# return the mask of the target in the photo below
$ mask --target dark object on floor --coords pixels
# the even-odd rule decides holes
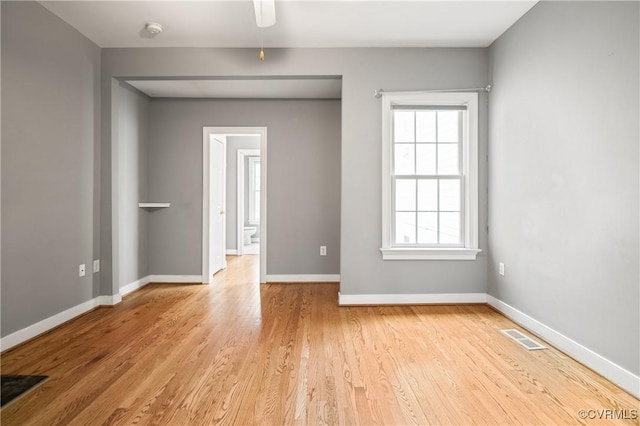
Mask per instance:
[[[41,382],[48,378],[48,376],[38,376],[16,375],[0,375],[0,406],[3,406],[22,394],[34,387]]]

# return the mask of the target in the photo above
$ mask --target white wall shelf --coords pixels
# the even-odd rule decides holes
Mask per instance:
[[[170,207],[170,203],[156,202],[141,202],[137,205],[141,208],[166,208]]]

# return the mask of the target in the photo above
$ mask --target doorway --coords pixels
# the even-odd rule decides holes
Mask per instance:
[[[260,266],[260,283],[266,282],[266,250],[267,234],[266,207],[267,199],[266,195],[267,167],[266,155],[267,139],[267,127],[203,127],[203,225],[202,248],[202,271],[203,283],[210,283],[214,274],[226,266],[226,239],[227,220],[237,222],[234,230],[238,254],[249,254],[244,252],[245,230],[245,221],[227,215],[226,190],[226,159],[227,137],[236,136],[258,136],[260,143],[258,167],[255,158],[252,162],[254,174],[258,173],[259,188],[255,188],[252,200],[254,202],[253,221],[259,220],[260,226],[259,238],[253,237],[258,249]],[[245,188],[249,182],[243,182]],[[248,229],[253,226],[249,222]],[[246,205],[242,203],[243,211]]]

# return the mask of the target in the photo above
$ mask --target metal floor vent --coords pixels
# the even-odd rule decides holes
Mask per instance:
[[[504,329],[500,331],[524,347],[528,350],[535,350],[546,349],[546,347],[537,342],[516,329]]]

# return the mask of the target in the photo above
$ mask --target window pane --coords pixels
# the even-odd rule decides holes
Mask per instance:
[[[458,148],[458,144],[438,144],[438,174],[453,175],[459,173],[459,165]]]
[[[440,213],[440,243],[447,244],[456,244],[461,242],[460,221],[460,213]]]
[[[412,111],[394,111],[394,142],[415,142],[414,133],[415,125],[414,127],[415,113]]]
[[[398,179],[396,182],[395,194],[396,206],[395,211],[416,211],[416,180],[412,179]]]
[[[440,205],[439,207],[440,211],[449,211],[460,212],[460,181],[456,179],[444,179],[439,181],[439,195]]]
[[[254,184],[255,188],[260,188],[260,162],[256,162],[254,168]]]
[[[438,181],[434,179],[435,180],[423,180],[418,180],[418,210],[423,211],[437,211],[438,206],[437,203],[437,189]]]
[[[257,191],[254,194],[254,207],[253,205],[254,212],[253,210],[254,217],[258,222],[260,218],[260,193],[261,192]]]
[[[420,111],[416,113],[416,141],[421,142],[436,142],[436,111]]]
[[[408,213],[400,212],[396,214],[396,227],[395,231],[397,244],[408,244],[415,243],[416,224],[415,221],[415,213]]]
[[[395,144],[394,159],[394,173],[402,175],[403,174],[415,174],[415,163],[414,152],[415,144]]]
[[[457,111],[438,111],[437,115],[438,133],[438,142],[458,142],[459,133],[458,118],[460,113]]]
[[[435,244],[438,242],[437,237],[437,213],[418,213],[418,244]]]
[[[431,175],[436,174],[436,148],[435,144],[416,144],[417,166],[416,174]]]

